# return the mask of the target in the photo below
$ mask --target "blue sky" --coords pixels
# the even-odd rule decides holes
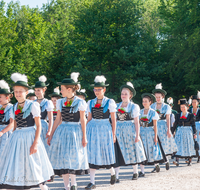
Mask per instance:
[[[19,1],[20,3],[20,5],[29,5],[29,7],[34,8],[32,7],[37,7],[37,5],[40,9],[42,6],[42,4],[46,3],[45,4],[51,0],[18,0]],[[4,0],[4,2],[8,3],[12,1],[10,0]],[[12,0],[15,2],[18,1],[16,0]]]

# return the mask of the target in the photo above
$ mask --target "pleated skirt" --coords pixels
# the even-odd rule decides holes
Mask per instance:
[[[146,165],[150,165],[158,163],[163,163],[167,161],[166,158],[164,151],[158,137],[158,142],[155,146],[154,137],[155,139],[155,133],[153,127],[140,127],[140,133],[142,141],[144,146],[147,159]]]
[[[197,122],[195,122],[197,133],[197,141],[200,146],[200,121]],[[200,149],[198,152],[199,156],[200,154]]]
[[[0,138],[0,154],[1,154],[5,146],[6,142],[11,134],[12,134],[12,128],[11,130],[3,134]],[[0,125],[0,131],[1,131],[6,127],[8,126],[6,125]]]
[[[89,173],[89,169],[87,152],[87,148],[82,146],[82,128],[79,122],[62,122],[62,124],[58,126],[52,138],[51,143],[49,147],[48,155],[54,170],[55,175],[69,174],[82,175],[87,174]]]
[[[0,189],[29,189],[34,187],[38,187],[40,183],[41,184],[50,179],[50,177],[54,175],[54,172],[41,139],[40,138],[37,147],[37,153],[30,155],[30,149],[34,141],[35,137],[35,127],[28,127],[20,129],[17,128],[10,136],[6,143],[3,151],[0,158]]]
[[[158,120],[157,125],[158,132],[158,136],[161,142],[163,148],[166,155],[166,156],[171,155],[172,155],[177,152],[177,145],[176,145],[174,137],[171,134],[171,138],[168,138],[167,133],[167,124],[166,120]]]
[[[132,165],[144,163],[146,161],[146,157],[144,147],[140,137],[139,138],[140,141],[136,143],[135,144],[136,133],[135,128],[134,121],[117,121],[116,134],[117,139],[120,149],[120,150],[122,154],[124,162],[125,160],[125,165]],[[116,159],[117,161],[117,158]]]
[[[175,136],[175,141],[177,145],[178,149],[177,154],[176,152],[175,157],[184,158],[189,158],[196,157],[196,152],[194,148],[194,141],[193,136],[192,127],[186,127],[180,126],[182,127],[178,127]]]
[[[88,143],[87,147],[88,157],[89,167],[95,169],[105,168],[108,169],[114,166],[115,162],[115,154],[113,138],[112,129],[109,119],[92,119],[87,125],[87,135]]]
[[[43,143],[46,149],[46,150],[48,154],[49,148],[49,144],[48,146],[46,136],[48,129],[48,122],[45,120],[41,119],[41,128],[42,126],[41,135],[40,136]]]

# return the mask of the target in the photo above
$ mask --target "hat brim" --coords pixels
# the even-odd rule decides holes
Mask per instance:
[[[33,89],[31,88],[33,87],[21,84],[11,84],[12,87],[16,86],[20,86],[25,87],[29,89]]]
[[[50,94],[47,96],[52,97],[58,97],[62,98],[62,95],[56,94],[52,94],[54,93]]]
[[[75,85],[80,84],[80,82],[74,83],[67,83],[57,82],[58,85]]]
[[[32,88],[43,88],[49,86],[49,84],[47,84],[43,86],[37,86],[33,85]]]
[[[136,90],[130,86],[128,85],[123,85],[120,87],[120,91],[122,91],[123,88],[128,88],[133,94],[133,98],[136,94]]]
[[[149,96],[153,101],[153,103],[156,102],[156,99],[154,95],[150,93],[144,93],[141,95],[142,99],[146,96]]]
[[[108,84],[103,84],[105,85],[97,84],[99,85],[92,84],[89,86],[94,87],[106,87],[110,85]]]
[[[158,92],[164,94],[166,97],[167,93],[165,90],[161,89],[155,89],[151,92],[154,94]]]
[[[82,92],[78,92],[77,90],[76,95],[81,95],[85,97],[86,98],[87,98],[87,94]]]

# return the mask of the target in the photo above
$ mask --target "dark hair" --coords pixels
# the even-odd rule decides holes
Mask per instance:
[[[75,92],[79,89],[79,86],[77,85],[63,85],[67,88],[72,88],[72,91]]]
[[[161,94],[164,98],[165,96],[165,94],[161,92],[155,92],[155,94]]]
[[[8,99],[9,103],[12,98],[13,98],[13,94],[5,94],[6,97],[9,97],[9,101]]]
[[[149,96],[148,97],[147,95],[143,97],[143,99],[146,98],[151,102],[151,105],[153,103],[153,99]]]
[[[51,96],[51,98],[57,98],[57,100],[61,98],[58,96]]]

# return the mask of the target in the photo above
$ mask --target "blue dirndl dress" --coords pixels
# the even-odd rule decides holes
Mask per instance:
[[[139,117],[140,113],[140,109],[138,105],[133,103],[134,102],[129,102],[129,103],[126,108],[123,108],[127,111],[125,113],[117,112],[117,118],[116,135],[115,152],[116,158],[116,162],[115,167],[117,167],[127,165],[134,165],[143,163],[146,161],[146,157],[144,147],[140,137],[139,135],[139,142],[135,143],[136,133],[134,122],[134,117]],[[122,103],[118,103],[120,104],[117,104],[117,110],[119,109]]]
[[[7,126],[10,122],[10,117],[13,112],[13,105],[9,103],[4,110],[4,113],[2,114],[0,114],[0,131],[1,131],[7,127]],[[11,134],[12,134],[12,130],[14,129],[11,129],[11,130],[3,134],[0,138],[0,154],[1,154],[5,146],[6,142]],[[0,110],[2,107],[3,106],[0,106]]]
[[[22,111],[24,113],[20,113],[17,115],[12,114],[11,118],[15,119],[17,126],[15,130],[10,136],[6,143],[6,147],[3,151],[0,158],[0,189],[28,189],[32,188],[37,187],[45,182],[50,179],[50,177],[54,175],[53,169],[49,160],[43,143],[39,137],[37,148],[37,153],[30,155],[30,148],[34,142],[36,129],[35,128],[35,123],[34,118],[40,116],[40,111],[39,104],[30,100],[26,100],[24,107]],[[14,111],[16,111],[18,103],[14,107]]]
[[[44,98],[40,104],[41,114],[41,128],[42,126],[41,133],[41,140],[42,140],[47,152],[48,152],[49,148],[49,144],[48,146],[46,136],[48,129],[49,125],[47,121],[47,112],[49,111],[53,111],[54,107],[52,101],[45,98]],[[34,101],[37,102],[37,100]]]
[[[58,126],[53,135],[50,145],[48,154],[54,170],[55,175],[69,174],[80,175],[89,174],[89,169],[87,153],[87,148],[82,146],[82,128],[80,122],[80,111],[84,111],[87,109],[87,105],[85,101],[75,96],[71,107],[67,107],[63,104],[66,102],[66,98],[64,98],[57,100],[57,110],[61,110],[62,119],[62,123]]]
[[[162,103],[162,106],[159,114],[160,120],[159,119],[157,123],[158,135],[160,140],[163,148],[166,155],[166,156],[171,155],[172,155],[177,152],[177,148],[174,137],[172,135],[171,138],[168,138],[167,133],[168,128],[167,126],[166,115],[169,114],[170,116],[171,112],[171,108],[168,104]],[[155,103],[151,105],[151,108],[155,110],[156,112],[156,108],[157,104],[155,101]]]
[[[147,159],[146,165],[150,165],[158,163],[163,163],[167,161],[163,148],[158,137],[158,141],[156,145],[155,144],[154,139],[155,135],[153,123],[153,120],[159,120],[159,116],[156,111],[150,108],[147,115],[144,115],[144,110],[143,108],[140,112],[140,126],[141,125],[140,129],[140,133],[142,141],[144,146]],[[149,120],[145,122],[141,120],[144,116],[145,117]]]
[[[175,137],[175,141],[177,145],[178,149],[177,153],[174,155],[175,157],[184,158],[188,158],[197,157],[196,152],[194,148],[194,140],[193,135],[196,134],[196,130],[194,118],[194,115],[190,113],[187,113],[186,117],[188,118],[186,119],[180,119],[181,116],[182,118],[182,112],[178,114],[176,114],[175,119],[174,125],[172,129],[172,133],[174,133],[176,131]]]
[[[115,162],[115,154],[113,138],[111,122],[110,124],[110,120],[109,122],[110,112],[116,112],[116,107],[117,107],[115,102],[113,99],[109,99],[105,96],[102,101],[102,104],[100,108],[95,108],[95,105],[97,101],[97,98],[96,98],[92,100],[88,101],[88,113],[92,113],[92,120],[88,122],[86,130],[87,132],[87,136],[88,142],[87,147],[88,157],[89,167],[93,169],[97,169],[104,168],[109,169],[114,166]]]
[[[200,110],[198,107],[197,110],[196,115],[194,115],[195,124],[197,132],[197,141],[200,146]],[[188,111],[193,114],[193,108],[190,108]],[[200,157],[200,149],[198,152],[198,153]]]

